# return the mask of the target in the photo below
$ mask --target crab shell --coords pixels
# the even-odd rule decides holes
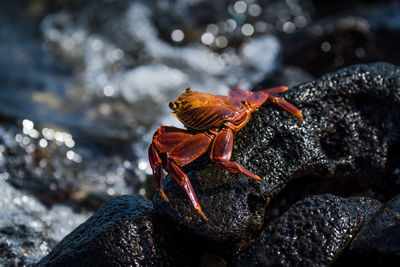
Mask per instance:
[[[235,132],[239,131],[247,122],[251,113],[255,108],[251,108],[249,104],[244,100],[240,101],[234,97],[228,96],[216,95],[195,91],[194,92],[189,87],[185,92],[180,95],[176,101],[170,103],[170,107],[173,109],[173,113],[183,124],[189,128],[201,131],[209,129],[217,128],[228,122],[233,126],[232,129]],[[267,97],[260,95],[258,102],[265,102]]]

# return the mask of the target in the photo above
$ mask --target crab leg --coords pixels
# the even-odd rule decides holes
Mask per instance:
[[[229,91],[228,95],[231,97],[233,97],[240,101],[244,100],[246,97],[252,94],[252,92],[239,88],[235,88],[230,91]]]
[[[260,106],[267,98],[271,102],[275,104],[284,109],[291,114],[297,117],[299,121],[299,125],[301,125],[303,120],[302,114],[300,110],[290,103],[281,98],[273,96],[271,95],[281,93],[287,90],[289,88],[286,86],[281,86],[277,87],[271,88],[265,90],[252,92],[237,88],[234,89],[229,92],[229,96],[233,97],[240,101],[246,99],[254,104],[258,102]],[[264,94],[264,99],[260,97],[259,93]]]
[[[240,88],[235,88],[230,91],[229,94],[230,97],[233,97],[240,101],[244,100],[247,97],[254,94],[261,93],[268,95],[274,94],[278,94],[287,90],[289,88],[286,86],[278,86],[280,87],[275,87],[267,89],[260,91],[253,91],[255,92],[245,90]]]
[[[153,142],[157,149],[160,153],[167,153],[171,151],[174,147],[183,141],[193,136],[194,135],[184,132],[166,132],[159,135],[155,138],[154,138]]]
[[[261,92],[265,94],[271,95],[274,94],[278,94],[283,92],[289,89],[288,88],[287,86],[278,86],[280,87],[275,87],[259,91],[256,92]]]
[[[197,198],[190,181],[187,176],[174,162],[170,161],[168,171],[179,185],[183,188],[189,199],[191,203],[194,208],[205,221],[209,221],[205,215],[202,210]]]
[[[170,153],[168,165],[168,171],[178,183],[182,186],[193,206],[202,218],[206,221],[208,220],[202,211],[201,208],[191,184],[187,176],[178,166],[184,166],[190,163],[199,157],[207,151],[210,145],[213,138],[209,136],[204,133],[199,133],[188,138],[184,140],[176,146],[174,148]]]
[[[272,96],[269,96],[268,99],[271,102],[282,108],[291,114],[297,117],[299,121],[299,125],[301,126],[303,121],[303,117],[301,111],[293,105],[285,100],[281,98]]]
[[[261,92],[268,95],[268,99],[270,102],[275,104],[282,108],[291,114],[297,117],[299,121],[299,125],[301,125],[303,121],[303,117],[301,111],[292,104],[281,98],[273,96],[271,95],[281,93],[287,90],[289,88],[286,86],[279,86],[281,87],[276,87],[260,91]]]
[[[155,182],[156,191],[158,191],[160,195],[164,200],[168,202],[168,199],[163,189],[162,177],[163,179],[162,161],[160,156],[153,143],[149,147],[148,153],[150,165],[152,169],[153,173],[154,182]]]
[[[153,143],[149,146],[148,155],[153,174],[156,190],[165,201],[169,201],[163,189],[163,167],[167,170],[167,164],[166,153],[170,151],[176,145],[192,135],[185,132],[185,130],[170,126],[160,126],[155,133],[153,137]]]
[[[171,126],[165,126],[161,125],[154,134],[153,137],[153,143],[155,147],[159,153],[166,153],[171,151],[174,147],[176,145],[192,135],[186,132],[186,130],[178,128]]]
[[[230,128],[226,128],[219,132],[215,138],[212,146],[211,153],[211,160],[215,161],[218,166],[227,171],[233,173],[240,173],[245,175],[253,179],[261,181],[263,180],[260,177],[239,164],[235,162],[230,161],[232,153],[233,143],[233,133]]]

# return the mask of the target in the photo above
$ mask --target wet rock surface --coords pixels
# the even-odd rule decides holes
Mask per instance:
[[[267,204],[267,200],[262,198],[257,190],[261,185],[257,185],[258,181],[246,181],[247,177],[240,180],[227,174],[213,166],[209,165],[202,169],[197,164],[198,174],[196,171],[186,172],[191,179],[192,184],[199,199],[199,202],[209,221],[206,224],[201,218],[193,209],[181,187],[175,183],[169,175],[165,183],[165,189],[170,202],[165,202],[156,195],[153,201],[158,212],[164,216],[172,217],[174,221],[190,229],[190,232],[200,236],[209,241],[212,240],[216,241],[215,248],[225,252],[232,253],[245,246],[249,241],[251,234],[261,228],[263,221],[263,212]],[[203,180],[205,175],[207,178],[206,182]],[[189,168],[183,168],[185,172]]]
[[[346,199],[329,194],[310,197],[298,202],[294,205],[278,219],[265,228],[249,248],[235,259],[233,265],[238,266],[326,266],[331,265],[364,223],[368,221],[381,205],[378,201],[368,198],[352,198]]]
[[[337,266],[343,266],[346,264],[356,263],[365,266],[375,266],[379,265],[390,266],[398,266],[400,262],[400,195],[398,195],[383,206],[373,217],[368,224],[365,225],[355,237],[347,251],[337,264]]]
[[[302,110],[304,117],[304,124],[300,127],[296,124],[296,120],[280,109],[270,104],[266,104],[253,114],[248,124],[235,137],[233,159],[263,177],[263,182],[254,181],[244,176],[226,173],[208,161],[205,155],[199,162],[183,169],[190,177],[204,212],[210,221],[204,224],[190,205],[182,189],[168,175],[165,181],[165,190],[170,200],[167,204],[158,196],[154,197],[155,208],[193,233],[224,243],[224,249],[232,252],[245,246],[252,235],[262,226],[267,202],[276,195],[292,180],[296,178],[315,177],[322,182],[327,181],[334,181],[338,184],[352,186],[345,193],[354,192],[358,193],[370,191],[377,198],[385,198],[378,193],[388,187],[380,184],[379,180],[392,173],[393,169],[387,168],[392,159],[388,158],[389,152],[400,140],[399,127],[396,122],[400,120],[400,83],[399,68],[386,62],[367,65],[356,65],[322,77],[315,81],[296,86],[281,95]],[[390,186],[398,189],[398,183]]]
[[[168,265],[167,259],[155,240],[153,225],[152,221],[153,211],[152,203],[143,197],[135,195],[131,196],[126,195],[114,199],[108,202],[94,214],[91,218],[81,225],[65,238],[55,247],[51,253],[40,261],[37,266],[136,266],[164,266]]]

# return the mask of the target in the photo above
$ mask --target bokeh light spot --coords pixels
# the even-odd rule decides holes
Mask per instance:
[[[248,10],[248,12],[250,15],[255,17],[261,15],[262,11],[261,7],[257,4],[250,4]]]
[[[207,32],[212,33],[214,35],[216,35],[219,31],[219,29],[217,25],[215,24],[209,24],[207,27]]]
[[[235,12],[241,14],[245,12],[246,12],[247,6],[247,4],[243,1],[237,1],[234,5],[233,7]]]
[[[247,23],[243,25],[241,29],[243,34],[243,35],[247,36],[251,36],[254,32],[254,28],[253,25],[252,25],[248,23]]]
[[[48,146],[48,143],[46,139],[42,138],[41,140],[40,138],[39,145],[40,147],[45,148]]]
[[[321,45],[321,50],[324,52],[329,52],[331,49],[331,44],[328,42],[323,42]]]
[[[184,38],[184,33],[183,31],[179,29],[176,29],[172,31],[171,35],[171,39],[176,42],[181,42]]]
[[[208,32],[206,33],[204,33],[201,37],[201,42],[206,45],[211,45],[214,41],[215,38],[214,35]]]
[[[290,21],[288,21],[284,23],[282,27],[282,30],[286,33],[293,33],[295,31],[296,27],[294,23]]]
[[[228,43],[228,39],[224,36],[220,36],[216,38],[216,43],[217,47],[222,48],[223,48],[227,47]]]

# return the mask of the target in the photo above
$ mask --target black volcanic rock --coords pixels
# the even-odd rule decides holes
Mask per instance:
[[[339,267],[348,264],[356,263],[363,266],[400,266],[400,195],[398,195],[382,207],[373,217],[360,231],[355,237],[344,257],[340,261]]]
[[[238,256],[234,261],[234,265],[239,266],[326,266],[332,264],[341,252],[351,240],[360,227],[378,210],[381,205],[378,201],[367,198],[352,198],[346,199],[329,194],[314,196],[298,202],[294,205],[278,219],[264,229],[248,250]]]
[[[36,266],[164,266],[169,265],[164,252],[159,247],[153,236],[154,232],[152,220],[153,214],[153,207],[151,202],[143,197],[136,195],[130,196],[126,195],[111,200],[103,206],[88,220],[63,239],[53,250],[50,254],[42,259]]]
[[[293,179],[311,176],[323,183],[327,181],[333,184],[344,184],[348,195],[370,191],[380,199],[390,197],[386,196],[379,197],[379,193],[389,187],[395,192],[399,190],[399,184],[389,182],[383,186],[380,182],[400,164],[391,164],[390,151],[400,143],[400,68],[386,63],[377,63],[368,65],[355,65],[326,75],[315,81],[295,86],[281,96],[301,109],[304,116],[304,124],[299,127],[295,118],[280,108],[268,103],[255,112],[249,122],[235,137],[234,149],[232,160],[236,161],[262,177],[264,182],[258,182],[242,175],[231,174],[219,169],[206,155],[183,169],[188,174],[204,212],[210,221],[205,224],[191,206],[181,187],[169,175],[165,180],[165,190],[170,202],[164,202],[157,194],[153,201],[157,212],[171,219],[190,233],[200,236],[226,253],[234,253],[247,245],[252,236],[263,226],[265,210],[268,201],[273,198]]]

